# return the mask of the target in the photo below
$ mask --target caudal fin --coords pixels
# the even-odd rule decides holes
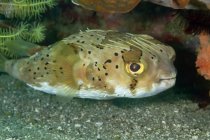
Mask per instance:
[[[6,41],[4,44],[7,49],[8,53],[9,52],[18,58],[31,56],[32,55],[36,53],[36,52],[41,50],[42,48],[42,47],[36,44],[35,44],[28,42],[27,42],[23,40],[11,40],[13,41],[9,40],[11,41]]]
[[[5,72],[5,63],[7,59],[1,54],[0,55],[0,72]]]

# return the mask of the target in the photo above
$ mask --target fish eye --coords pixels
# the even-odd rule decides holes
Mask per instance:
[[[128,73],[133,74],[135,75],[140,74],[144,71],[144,65],[141,63],[128,63],[130,64],[126,64],[126,69]]]

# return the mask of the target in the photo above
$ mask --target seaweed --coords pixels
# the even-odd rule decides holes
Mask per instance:
[[[1,21],[0,26],[0,53],[8,57],[10,57],[14,58],[15,55],[6,48],[5,43],[6,42],[13,40],[22,40],[20,39],[34,43],[38,43],[42,42],[45,38],[45,34],[44,33],[46,29],[45,26],[40,23],[40,19],[41,13],[44,13],[47,9],[48,8],[52,8],[56,4],[55,0],[3,0],[1,1],[0,2],[0,15],[4,16]]]
[[[2,0],[4,1],[0,1],[0,13],[5,15],[8,18],[14,18],[14,17],[23,19],[28,18],[35,17],[39,17],[40,14],[45,12],[48,6],[49,8],[53,7],[56,3],[55,2],[55,0],[11,0]]]

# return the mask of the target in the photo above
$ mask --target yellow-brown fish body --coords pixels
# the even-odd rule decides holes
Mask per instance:
[[[101,99],[109,99],[119,97],[138,98],[150,96],[154,95],[175,85],[176,71],[173,65],[173,61],[175,57],[175,51],[169,46],[167,46],[147,35],[141,35],[126,33],[121,33],[117,31],[107,30],[109,31],[99,30],[87,30],[70,36],[44,49],[29,57],[18,60],[9,60],[5,62],[5,71],[11,75],[23,81],[35,89],[48,93],[60,95],[84,98]]]

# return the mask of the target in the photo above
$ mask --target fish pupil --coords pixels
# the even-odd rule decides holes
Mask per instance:
[[[136,63],[132,63],[130,66],[130,70],[133,72],[137,72],[140,68],[140,65]]]

